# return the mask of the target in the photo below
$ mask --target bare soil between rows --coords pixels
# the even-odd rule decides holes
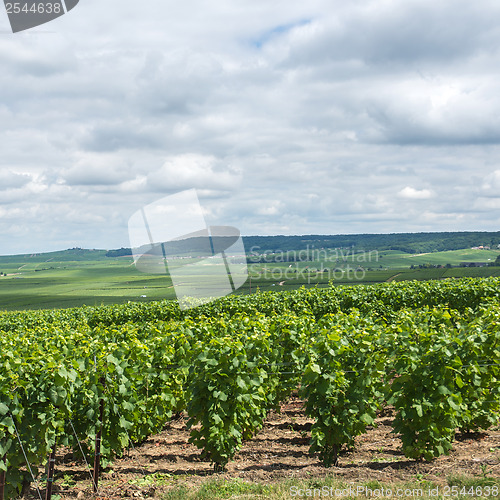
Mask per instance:
[[[293,398],[282,406],[281,413],[271,413],[261,431],[251,440],[246,442],[224,473],[215,474],[210,463],[200,459],[201,450],[188,443],[189,433],[185,426],[186,417],[168,424],[163,432],[148,439],[104,470],[100,478],[98,498],[104,499],[161,497],[168,489],[178,485],[197,486],[203,482],[217,477],[229,480],[236,478],[251,482],[268,483],[292,478],[301,479],[332,477],[357,484],[375,480],[382,483],[413,480],[417,477],[445,485],[447,477],[455,475],[476,475],[481,477],[486,472],[489,477],[500,478],[500,431],[498,427],[485,432],[466,435],[457,434],[451,453],[428,463],[409,459],[402,454],[400,438],[391,432],[393,415],[387,409],[376,421],[376,426],[357,438],[355,449],[341,454],[337,467],[324,468],[316,454],[309,454],[310,427],[313,421],[304,415],[303,401]],[[65,498],[94,498],[90,476],[84,463],[74,462],[70,455],[61,451],[56,460],[56,478],[53,492]]]

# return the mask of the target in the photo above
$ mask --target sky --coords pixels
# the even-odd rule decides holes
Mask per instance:
[[[83,0],[71,11],[50,23],[13,35],[4,9],[0,4],[0,254],[41,252],[75,247],[108,249],[129,246],[128,219],[141,208],[182,190],[196,188],[207,224],[236,226],[243,235],[384,233],[434,231],[500,230],[500,3],[496,0],[341,0],[231,0],[174,2],[166,0]]]

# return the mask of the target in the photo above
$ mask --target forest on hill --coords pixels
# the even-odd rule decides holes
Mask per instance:
[[[471,232],[437,232],[415,233],[367,234],[337,235],[299,235],[251,236],[243,236],[244,245],[247,253],[258,254],[333,248],[351,248],[353,252],[376,250],[397,250],[411,254],[455,250],[477,247],[484,247],[497,248],[500,243],[500,231],[494,232]],[[168,242],[171,252],[176,251],[180,253],[201,251],[206,247],[205,238],[192,238],[176,242]],[[131,256],[130,247],[113,250],[109,250],[106,254],[107,257]]]

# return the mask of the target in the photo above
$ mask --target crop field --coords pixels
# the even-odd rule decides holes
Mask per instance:
[[[60,308],[84,305],[96,305],[122,303],[133,300],[158,300],[175,298],[171,280],[166,275],[146,275],[137,271],[130,260],[109,259],[90,261],[65,261],[30,264],[15,263],[1,264],[3,267],[0,271],[8,275],[0,277],[0,308],[7,309],[50,308]]]
[[[360,437],[380,422],[380,415],[391,413],[390,425],[406,460],[432,462],[453,452],[455,439],[472,439],[498,426],[500,405],[500,280],[496,278],[456,279],[386,283],[373,285],[315,288],[228,297],[183,311],[172,301],[37,311],[0,313],[0,485],[8,499],[31,487],[33,495],[57,485],[59,476],[50,468],[44,472],[49,457],[57,457],[61,448],[74,462],[90,464],[93,488],[98,492],[101,469],[111,466],[128,448],[161,432],[174,416],[184,416],[188,442],[219,473],[225,471],[242,447],[259,433],[269,415],[297,396],[310,423],[305,432],[310,452],[326,467],[338,467]],[[498,469],[498,457],[488,463]]]
[[[128,257],[113,258],[105,257],[105,251],[80,249],[42,254],[0,257],[0,310],[63,308],[87,305],[91,306],[176,299],[170,276],[146,274],[139,272]],[[492,263],[500,253],[498,250],[460,250],[414,255],[396,251],[371,252],[354,254],[348,249],[321,253],[321,260],[293,262],[254,262],[250,257],[248,262],[249,280],[235,293],[245,294],[278,289],[295,290],[303,286],[327,287],[332,283],[337,285],[378,283],[390,281],[440,279],[450,277],[477,277],[500,276],[500,267],[487,267],[417,268],[421,266],[458,266],[463,262],[475,262]],[[210,283],[210,276],[199,275],[199,287]]]

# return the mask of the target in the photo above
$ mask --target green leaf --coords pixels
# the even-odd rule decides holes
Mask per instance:
[[[418,416],[421,417],[423,416],[423,412],[422,407],[419,403],[419,405],[414,405],[414,407],[416,411]]]
[[[236,381],[236,383],[239,388],[243,390],[246,390],[247,388],[247,386],[243,379],[241,377],[237,376]]]
[[[5,404],[1,403],[0,404],[0,416],[6,415],[8,413],[9,409]]]
[[[372,425],[374,423],[374,419],[369,415],[365,413],[366,414],[361,415],[360,420],[366,424],[368,425]]]

